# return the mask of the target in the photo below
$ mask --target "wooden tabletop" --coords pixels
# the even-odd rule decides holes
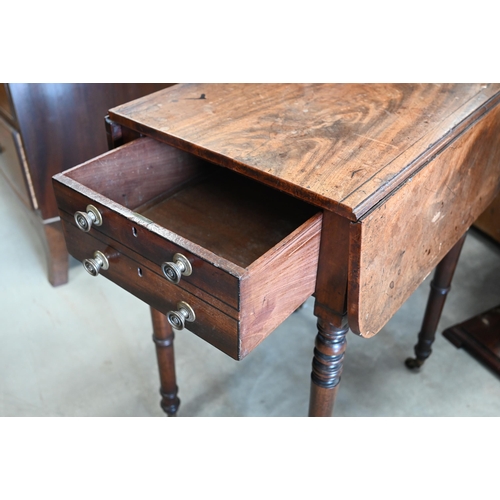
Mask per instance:
[[[180,84],[110,110],[109,115],[113,121],[267,184],[326,210],[323,218],[324,228],[316,299],[331,310],[338,311],[339,306],[331,304],[338,291],[342,306],[346,279],[349,326],[365,338],[376,334],[467,230],[500,190],[500,84]],[[337,291],[320,295],[318,289]]]
[[[109,113],[112,120],[280,189],[304,200],[356,221],[405,181],[479,117],[500,100],[500,84],[180,84],[112,109]]]

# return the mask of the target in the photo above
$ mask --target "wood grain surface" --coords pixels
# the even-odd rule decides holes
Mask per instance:
[[[235,330],[222,329],[217,336],[208,337],[221,349],[240,360],[249,353],[314,292],[316,280],[321,230],[322,212],[313,206],[226,169],[211,165],[187,153],[150,138],[141,138],[55,176],[54,187],[71,254],[80,260],[84,258],[83,247],[92,256],[87,237],[100,249],[111,248],[121,256],[111,270],[102,273],[161,312],[165,312],[162,301],[187,294],[203,301],[203,306],[237,321]],[[157,283],[167,282],[161,271],[160,263],[171,260],[177,251],[188,257],[193,269],[191,276],[183,276],[178,284],[166,287]],[[73,215],[78,210],[84,210],[88,204],[94,205],[102,215],[102,226],[92,226],[88,234],[76,229]],[[124,263],[130,260],[141,270],[140,280]],[[231,345],[236,341],[237,348],[220,347],[222,336]]]
[[[233,276],[230,288],[220,277],[222,274],[207,277],[207,272],[204,268],[197,280],[192,281],[182,280],[177,286],[193,295],[195,295],[225,314],[239,320],[239,282]],[[140,248],[132,249],[119,240],[111,238],[102,232],[95,232],[91,235],[96,239],[108,246],[115,248],[121,255],[125,255],[137,263],[142,269],[146,269],[158,275],[162,280],[166,280],[160,269],[160,263],[156,260],[150,260],[148,252],[143,252],[139,253]],[[60,210],[61,218],[66,224],[75,225],[73,216]],[[215,290],[217,293],[209,293],[203,289],[208,288],[211,292]],[[220,299],[221,294],[220,289],[224,290],[223,300]],[[205,286],[205,280],[209,282]],[[194,261],[196,265],[199,262]],[[201,283],[202,287],[197,285]],[[205,267],[209,267],[208,263]]]
[[[316,214],[285,238],[248,268],[248,273],[243,279],[241,285],[241,312],[240,331],[241,357],[246,356],[291,314],[313,294],[315,287],[318,264],[322,218],[322,212]]]
[[[220,169],[211,176],[185,187],[163,201],[155,204],[145,211],[137,209],[138,212],[162,226],[243,268],[247,268],[316,213],[317,209],[291,197],[225,169]]]
[[[169,282],[128,256],[119,252],[114,246],[109,245],[90,235],[81,231],[72,224],[62,219],[63,227],[67,243],[68,252],[80,261],[86,258],[92,258],[95,250],[100,250],[109,258],[109,270],[101,270],[100,275],[112,281],[125,290],[134,295],[161,313],[165,314],[172,310],[177,310],[178,301],[184,301],[191,305],[195,312],[196,318],[195,322],[186,324],[186,328],[233,358],[238,359],[239,354],[238,325],[237,321],[194,295]],[[89,276],[88,279],[102,279],[101,277],[93,278]]]
[[[314,204],[356,220],[420,167],[422,163],[460,132],[462,123],[467,123],[486,111],[499,96],[500,85],[494,84],[181,84],[112,109],[109,114],[114,121],[278,188]]]
[[[349,283],[349,322],[351,329],[365,337],[370,337],[377,333],[493,200],[500,188],[500,106],[497,107],[458,137],[445,151],[438,155],[359,222],[351,224]]]
[[[99,250],[109,257],[110,268],[101,274],[164,314],[173,309],[179,300],[184,300],[194,307],[198,321],[185,327],[235,359],[243,359],[302,303],[314,292],[320,239],[322,214],[318,213],[298,228],[260,259],[252,264],[242,279],[240,295],[234,299],[241,302],[240,311],[231,308],[204,291],[185,283],[183,287],[171,283],[158,273],[158,267],[140,254],[134,252],[120,243],[97,232],[92,236],[79,230],[74,224],[73,217],[61,211],[61,217],[69,253],[78,260],[92,257],[95,250]]]
[[[135,210],[140,206],[148,203],[160,196],[166,196],[178,190],[186,183],[210,171],[212,165],[192,155],[149,138],[141,138],[103,154],[66,171],[65,175],[70,178],[127,208]]]
[[[60,208],[61,218],[66,214],[72,220],[74,212],[91,203],[99,210],[103,218],[103,226],[90,228],[90,234],[102,239],[101,235],[114,240],[147,259],[157,273],[161,274],[161,263],[168,261],[172,261],[174,254],[180,252],[190,261],[194,272],[189,276],[183,276],[178,286],[189,290],[191,286],[206,291],[236,310],[239,310],[239,278],[245,274],[245,270],[191,242],[160,226],[137,217],[133,212],[68,178],[62,174],[54,180],[54,189]]]

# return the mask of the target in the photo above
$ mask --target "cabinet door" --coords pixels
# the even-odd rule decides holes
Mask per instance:
[[[26,168],[20,135],[3,120],[0,117],[0,173],[7,181],[25,204],[30,208],[38,208],[30,184],[29,174]]]

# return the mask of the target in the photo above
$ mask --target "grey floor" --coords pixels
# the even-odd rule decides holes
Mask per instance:
[[[0,178],[0,270],[0,416],[136,416],[163,417],[159,406],[158,379],[148,306],[102,277],[91,278],[76,260],[71,260],[69,284],[52,288],[46,278],[44,245],[31,215]],[[457,350],[440,333],[443,329],[500,303],[500,250],[474,233],[468,236],[455,277],[454,286],[444,310],[432,356],[419,373],[409,372],[403,365],[404,359],[412,353],[428,293],[429,277],[374,339],[364,340],[349,333],[344,372],[335,408],[335,416],[500,416],[500,379],[462,350]],[[303,308],[287,320],[242,362],[236,362],[187,331],[177,333],[175,346],[181,403],[179,416],[305,416],[307,412],[310,368],[314,338],[316,333],[313,302],[310,298]]]

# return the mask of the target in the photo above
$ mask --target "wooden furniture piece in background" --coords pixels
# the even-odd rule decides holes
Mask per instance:
[[[481,215],[474,224],[474,227],[478,229],[484,233],[496,242],[500,244],[500,196],[497,196],[484,212]]]
[[[500,375],[500,305],[461,323],[448,328],[443,331],[443,336],[449,340],[456,348],[463,348],[482,363],[498,375]]]
[[[104,130],[103,117],[109,108],[167,87],[172,84],[39,84],[5,83],[0,85],[0,172],[29,210],[36,211],[46,244],[49,282],[54,286],[67,283],[68,265],[68,256],[60,224],[59,217],[51,183],[53,175],[106,151],[107,145]]]
[[[459,241],[500,189],[500,85],[460,84],[238,85],[194,84],[176,86],[110,110],[107,133],[114,150],[53,178],[68,249],[93,275],[99,272],[166,315],[173,326],[186,320],[187,328],[237,360],[248,354],[313,291],[318,330],[314,352],[309,415],[330,416],[340,380],[348,329],[365,338],[375,336],[429,273]],[[237,262],[237,256],[255,243],[259,249],[247,262]],[[238,231],[254,223],[253,210],[262,210],[254,229],[244,236]],[[230,226],[226,213],[243,214],[239,227]],[[123,145],[127,130],[146,136]],[[89,226],[93,209],[103,222]],[[266,195],[251,199],[266,186]],[[174,378],[161,382],[175,388]],[[170,370],[159,366],[164,376]]]
[[[443,336],[449,340],[458,348],[462,347],[495,373],[500,376],[500,305],[480,314],[464,322],[451,327],[443,331]],[[497,196],[475,223],[474,226],[500,245],[500,196]]]
[[[443,331],[443,336],[458,348],[462,347],[482,363],[500,376],[500,305],[459,324],[452,326]],[[447,296],[465,237],[465,235],[443,259],[437,267],[431,285],[431,290],[421,329],[418,336],[418,341],[415,347],[415,358],[409,358],[404,362],[409,369],[420,368],[432,352],[432,347],[444,304]],[[500,196],[497,196],[475,222],[474,227],[498,244],[500,240]]]
[[[481,313],[461,323],[450,327],[443,331],[443,336],[451,342],[456,348],[463,348],[483,364],[495,373],[500,376],[500,305]],[[409,369],[419,368],[430,355],[442,309],[447,295],[463,241],[460,241],[437,267],[435,275],[431,285],[431,292],[419,337],[415,350],[416,358],[407,358],[406,365]],[[498,244],[500,240],[500,196],[497,196],[474,224],[474,227]]]
[[[433,278],[430,285],[431,289],[423,320],[421,329],[418,335],[418,341],[414,348],[415,354],[415,358],[406,358],[405,365],[410,369],[420,368],[431,354],[437,328],[446,299],[451,287],[452,280],[466,236],[465,234],[447,254],[437,266]]]

